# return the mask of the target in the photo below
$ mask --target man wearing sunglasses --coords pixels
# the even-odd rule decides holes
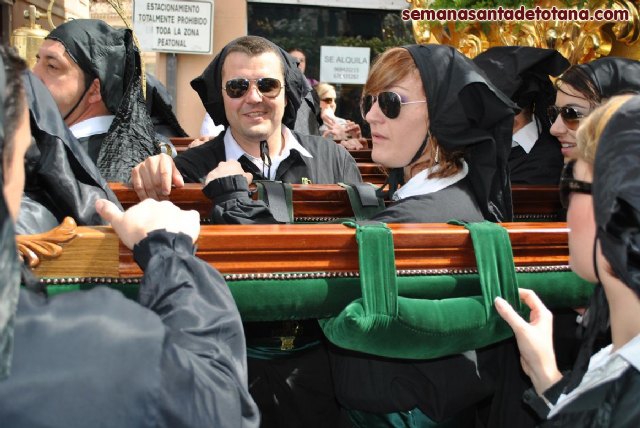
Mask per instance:
[[[248,185],[252,180],[277,180],[290,183],[302,183],[331,184],[341,182],[353,183],[362,181],[356,163],[346,150],[332,142],[316,136],[304,135],[293,131],[297,112],[309,93],[304,76],[297,67],[295,60],[280,48],[263,38],[248,36],[233,41],[220,52],[202,74],[191,83],[214,122],[226,126],[228,130],[214,139],[196,148],[186,151],[175,158],[175,163],[167,156],[153,156],[133,168],[131,179],[139,198],[167,199],[173,185],[180,187],[185,182],[202,182],[206,184],[203,192],[214,199],[213,218],[215,222],[231,223],[260,221],[262,215],[270,216],[262,211],[260,203],[249,200]],[[251,214],[233,215],[247,204],[251,207]]]
[[[278,180],[289,183],[304,183],[329,184],[341,182],[354,183],[362,181],[356,163],[346,150],[335,142],[293,131],[298,109],[308,93],[308,86],[294,59],[276,45],[261,37],[247,36],[232,41],[220,52],[202,74],[191,83],[214,122],[225,126],[227,130],[214,139],[180,154],[173,160],[167,155],[154,156],[139,164],[132,172],[132,183],[140,198],[166,199],[173,185],[180,187],[185,182],[205,182],[204,193],[214,200],[213,219],[215,223],[273,223],[274,219],[266,204],[249,198],[248,185],[253,180]],[[319,340],[322,336],[316,321],[301,322],[245,323],[245,334],[247,338],[250,391],[261,411],[263,427],[314,427],[337,426],[339,411],[335,398],[326,349]],[[282,338],[294,338],[289,345]]]

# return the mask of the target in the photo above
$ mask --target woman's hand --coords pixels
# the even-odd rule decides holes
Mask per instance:
[[[524,289],[519,289],[520,298],[531,310],[529,324],[501,297],[495,299],[495,306],[498,313],[513,329],[521,355],[520,359],[523,370],[531,378],[534,388],[539,395],[558,381],[562,376],[557,367],[553,346],[552,333],[552,325],[553,317],[551,313],[544,305],[537,295],[532,290]]]

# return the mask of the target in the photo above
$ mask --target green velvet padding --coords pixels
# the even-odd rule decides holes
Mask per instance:
[[[384,234],[387,225],[356,224],[356,236],[359,247],[362,297],[349,304],[339,316],[319,321],[327,338],[338,347],[389,358],[430,359],[483,347],[502,340],[513,335],[511,329],[497,313],[493,305],[494,298],[502,296],[520,313],[524,313],[518,297],[517,284],[510,241],[506,230],[498,224],[485,222],[463,225],[470,231],[477,263],[481,292],[478,296],[433,300],[398,297],[395,270],[389,275],[389,266],[394,264],[393,242],[390,233]]]
[[[326,318],[338,315],[348,304],[361,297],[360,282],[358,277],[351,278],[331,278],[272,280],[261,279],[234,281],[228,283],[244,321],[268,321],[294,319]],[[594,286],[580,278],[572,272],[545,272],[541,273],[516,273],[519,287],[533,289],[549,308],[572,308],[585,306],[594,290]],[[460,274],[458,275],[411,276],[397,277],[398,296],[416,299],[440,299],[480,295],[478,274]],[[58,294],[95,288],[101,284],[59,284],[47,286],[48,294],[53,297]],[[127,297],[136,300],[138,293],[138,284],[112,284],[106,285],[124,293]]]

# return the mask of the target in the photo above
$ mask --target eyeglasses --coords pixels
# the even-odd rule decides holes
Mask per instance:
[[[560,107],[553,105],[549,106],[547,111],[551,125],[555,122],[559,114],[562,119],[566,127],[571,130],[576,130],[579,125],[580,119],[584,118],[586,115],[580,112],[573,107],[566,106],[564,107]]]
[[[360,104],[361,114],[364,120],[376,100],[380,109],[385,116],[390,119],[394,119],[398,117],[402,106],[404,105],[411,104],[426,103],[426,100],[416,101],[403,101],[400,95],[394,92],[381,92],[377,95],[367,95],[362,98]]]
[[[278,79],[266,77],[265,78],[253,79],[237,78],[229,80],[225,84],[225,91],[230,98],[239,98],[244,96],[249,90],[251,82],[254,82],[258,90],[261,95],[270,98],[274,98],[278,96],[282,88],[282,84]]]
[[[330,103],[334,102],[335,98],[322,98],[321,101],[326,103]]]
[[[567,209],[569,205],[569,197],[571,193],[576,192],[586,194],[591,194],[591,190],[592,184],[584,181],[575,179],[573,175],[574,166],[576,162],[575,160],[570,160],[564,167],[561,175],[559,188],[560,196],[560,200],[563,207]]]

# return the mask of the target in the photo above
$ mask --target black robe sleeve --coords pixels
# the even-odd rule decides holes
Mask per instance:
[[[15,321],[15,345],[11,375],[0,383],[0,419],[6,427],[38,426],[207,427],[257,427],[259,416],[255,405],[248,392],[245,341],[239,314],[229,290],[219,273],[193,255],[193,244],[187,235],[155,231],[134,248],[134,258],[146,272],[140,287],[139,303],[128,300],[120,293],[103,287],[84,292],[69,293],[49,298],[22,290]]]
[[[203,188],[203,193],[209,198],[213,200],[213,206],[210,217],[214,224],[275,224],[279,223],[274,217],[266,203],[260,200],[253,200],[249,195],[248,183],[245,177],[238,175],[223,177],[213,180]]]
[[[230,427],[257,426],[258,414],[247,388],[246,348],[241,320],[233,298],[224,280],[218,272],[193,255],[193,243],[187,235],[156,231],[134,248],[134,258],[145,273],[139,296],[139,303],[157,313],[166,329],[161,362],[160,419],[166,427],[187,426],[191,427],[202,426]]]

